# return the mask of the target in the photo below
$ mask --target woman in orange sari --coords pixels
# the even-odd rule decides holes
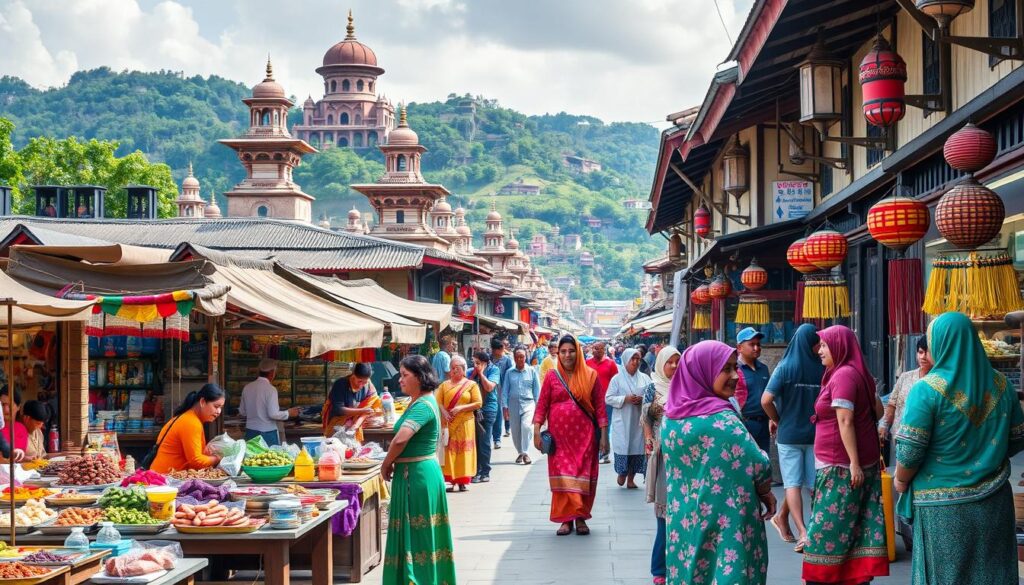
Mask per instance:
[[[373,415],[381,406],[381,402],[371,381],[372,369],[369,363],[355,363],[352,374],[335,381],[322,410],[323,432],[326,437],[334,436],[336,427],[355,428],[355,437],[359,442],[363,442],[362,420]]]
[[[465,377],[467,364],[462,356],[456,355],[451,358],[449,378],[441,384],[437,392],[443,426],[442,437],[445,454],[442,470],[446,482],[453,485],[447,491],[454,492],[457,487],[460,492],[467,491],[469,484],[477,469],[476,452],[476,427],[474,411],[478,410],[483,404],[481,393],[477,384]]]
[[[572,533],[574,529],[579,536],[591,533],[585,521],[591,518],[598,480],[598,447],[607,452],[607,440],[604,431],[608,425],[604,397],[598,387],[596,372],[585,363],[583,350],[574,336],[566,335],[559,342],[556,368],[549,371],[542,383],[541,392],[534,418],[534,444],[538,450],[542,450],[541,426],[546,422],[554,443],[554,453],[548,453],[548,466],[549,482],[552,493],[551,521],[562,524],[556,533],[560,536]]]

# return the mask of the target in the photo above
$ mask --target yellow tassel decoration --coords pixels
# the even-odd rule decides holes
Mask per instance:
[[[829,280],[809,280],[805,283],[803,311],[802,317],[806,320],[815,319],[834,319],[840,317],[847,317],[851,315],[848,291],[845,281],[827,279]]]
[[[692,329],[695,331],[707,331],[711,329],[711,325],[710,310],[698,309],[694,311],[692,321]]]
[[[965,255],[940,257],[934,261],[922,310],[933,316],[946,312],[962,312],[976,319],[1000,319],[1007,313],[1021,309],[1024,305],[1011,257],[1005,251],[985,256],[975,251]]]
[[[740,296],[736,319],[736,323],[752,325],[763,325],[770,322],[770,316],[768,303],[765,298],[755,295],[742,295]]]

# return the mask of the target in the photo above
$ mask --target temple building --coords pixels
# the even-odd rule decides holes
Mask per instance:
[[[454,213],[451,206],[443,196],[434,206],[431,211],[432,225],[435,232],[440,236],[448,240],[450,244],[454,245],[459,237],[454,224]]]
[[[292,171],[301,161],[303,155],[318,151],[303,140],[291,136],[287,127],[287,114],[293,103],[287,96],[283,87],[274,80],[272,66],[268,58],[265,79],[253,88],[252,96],[243,100],[250,110],[250,126],[245,134],[237,138],[218,141],[235,150],[246,171],[246,178],[225,194],[228,201],[227,217],[268,217],[303,221],[311,224],[313,196],[305,193],[292,179]]]
[[[498,284],[507,285],[514,289],[518,287],[519,281],[518,277],[510,271],[510,259],[515,255],[517,250],[510,250],[505,246],[502,216],[492,201],[491,210],[485,219],[487,228],[484,237],[484,247],[475,251],[476,255],[485,259],[494,274],[492,281]]]
[[[200,191],[200,183],[195,177],[193,171],[192,163],[190,162],[188,168],[188,174],[182,183],[180,196],[176,201],[178,208],[178,217],[187,218],[200,218],[204,217],[204,210],[206,206],[206,202],[201,198]]]
[[[433,229],[431,211],[439,200],[451,194],[442,185],[430,184],[425,181],[421,173],[421,156],[427,149],[419,144],[417,134],[407,125],[406,112],[402,108],[399,126],[390,133],[387,143],[378,148],[385,154],[385,174],[374,184],[355,184],[350,187],[366,196],[377,213],[377,221],[370,230],[370,235],[447,251],[452,247],[450,241],[440,235]]]
[[[372,49],[356,40],[353,16],[349,11],[346,38],[328,49],[323,58],[322,65],[315,71],[324,78],[324,94],[321,100],[315,102],[310,95],[304,103],[302,123],[292,127],[295,135],[321,149],[326,149],[334,146],[358,148],[375,146],[386,141],[389,134],[395,126],[395,109],[388,99],[377,94],[377,78],[385,72],[378,64],[376,55]]]

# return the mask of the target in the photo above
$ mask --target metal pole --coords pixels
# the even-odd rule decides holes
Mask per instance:
[[[15,392],[14,383],[14,372],[13,361],[14,357],[13,338],[13,300],[7,298],[6,303],[7,309],[7,339],[8,351],[6,368],[8,389],[8,398],[12,420],[5,422],[9,431],[10,448],[9,467],[10,515],[10,545],[14,547],[16,543],[15,508],[15,491],[14,486],[15,464],[14,458],[15,442],[14,401]]]

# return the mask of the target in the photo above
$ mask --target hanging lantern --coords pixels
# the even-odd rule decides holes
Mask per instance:
[[[709,288],[707,284],[702,284],[691,293],[691,301],[697,305],[705,305],[710,304],[711,300],[709,292]]]
[[[750,264],[741,274],[740,280],[746,289],[752,291],[756,291],[761,289],[768,283],[768,272],[757,264],[756,259],[752,259]]]
[[[809,236],[803,247],[803,253],[807,261],[822,270],[829,270],[842,264],[846,256],[848,246],[846,238],[835,230],[829,229],[821,229]]]
[[[942,29],[947,30],[951,21],[960,15],[970,11],[974,8],[975,0],[915,0],[915,5],[917,9],[935,19]]]
[[[807,260],[804,253],[804,246],[806,242],[806,238],[800,238],[791,244],[787,250],[787,262],[796,270],[804,274],[812,273],[818,270],[816,266]]]
[[[825,44],[823,31],[803,63],[799,64],[800,96],[800,122],[814,126],[822,137],[826,136],[828,129],[842,118],[842,105],[841,96],[843,61],[835,58],[828,51]]]
[[[675,262],[680,259],[685,248],[683,244],[681,236],[678,234],[674,234],[669,238],[668,245],[668,256],[669,260]]]
[[[905,94],[905,84],[907,80],[907,69],[905,61],[894,51],[883,35],[879,34],[871,50],[862,60],[859,71],[859,80],[862,86],[863,100],[863,113],[868,123],[878,127],[891,127],[902,119],[906,113]]]
[[[732,291],[732,287],[728,278],[720,274],[709,286],[709,296],[713,299],[723,299],[729,296]]]
[[[709,210],[702,204],[697,209],[694,214],[694,231],[696,235],[702,238],[706,238],[711,233],[711,215]]]
[[[905,197],[896,197],[881,200],[870,208],[867,215],[867,223],[868,231],[875,240],[887,247],[901,252],[926,235],[930,225],[929,211],[926,204],[916,199]]]
[[[744,193],[749,190],[749,150],[739,143],[739,135],[735,135],[730,146],[723,155],[723,190],[738,199]]]
[[[984,245],[999,234],[1005,217],[1005,207],[1000,197],[993,191],[977,182],[973,175],[969,175],[941,197],[934,213],[936,226],[941,235],[958,248],[970,250]]]
[[[977,172],[989,164],[994,160],[997,150],[997,145],[994,137],[988,132],[968,122],[966,125],[948,138],[943,146],[943,154],[946,161],[952,168],[967,172]]]
[[[757,295],[741,295],[739,299],[737,314],[735,320],[736,324],[753,325],[764,325],[770,322],[770,313],[767,299]]]

